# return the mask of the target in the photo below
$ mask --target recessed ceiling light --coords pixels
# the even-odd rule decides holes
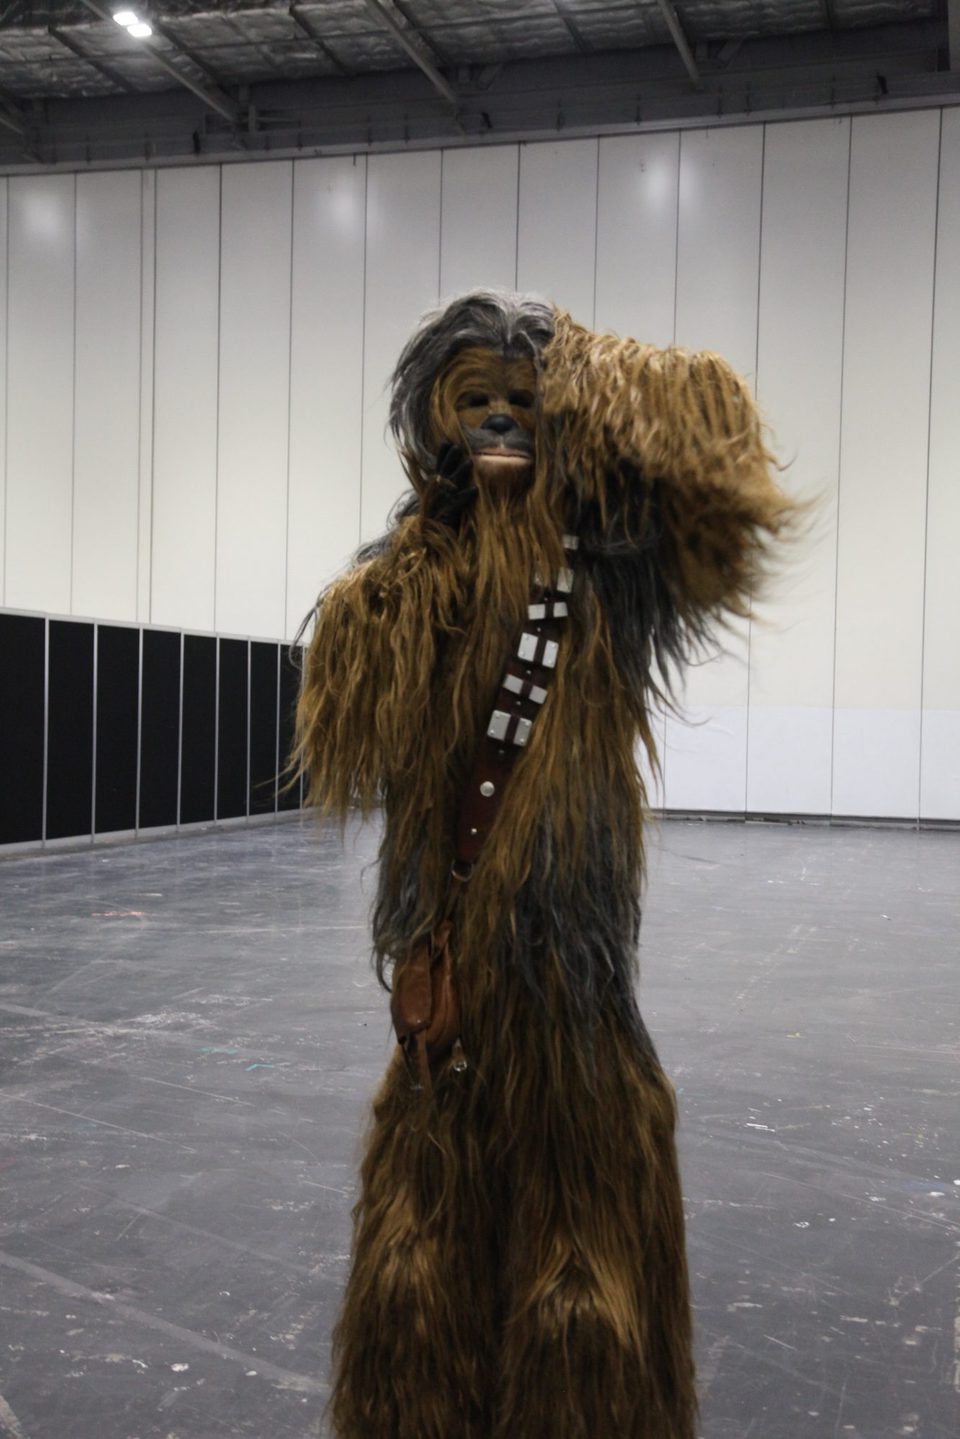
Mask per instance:
[[[135,12],[131,10],[121,10],[113,14],[113,19],[122,26],[127,27],[138,23],[138,18]]]
[[[138,22],[126,26],[128,33],[135,38],[145,38],[153,34],[152,28],[147,22]]]

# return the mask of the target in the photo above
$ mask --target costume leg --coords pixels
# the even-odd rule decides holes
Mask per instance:
[[[527,1150],[527,1164],[512,1173],[511,1253],[503,1268],[511,1287],[502,1336],[499,1407],[494,1439],[693,1439],[696,1414],[681,1200],[675,1151],[673,1091],[654,1060],[629,1053],[628,1042],[597,1052],[598,1076],[591,1121],[582,1126],[582,1098],[570,1093],[544,1096],[540,1120],[543,1143]]]
[[[399,1054],[389,1068],[374,1104],[373,1119],[361,1172],[361,1197],[356,1209],[352,1267],[333,1342],[334,1380],[329,1413],[338,1439],[489,1439],[491,1376],[495,1347],[492,1290],[498,1265],[488,1249],[491,1230],[471,1193],[477,1194],[456,1113],[463,1100],[463,1083],[440,1080],[432,1100],[417,1095]]]

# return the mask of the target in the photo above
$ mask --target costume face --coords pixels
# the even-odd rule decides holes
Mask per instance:
[[[528,483],[533,470],[534,448],[536,371],[530,359],[506,358],[490,349],[470,348],[462,350],[435,384],[431,407],[435,430],[440,440],[449,439],[471,454],[476,482],[485,487]]]

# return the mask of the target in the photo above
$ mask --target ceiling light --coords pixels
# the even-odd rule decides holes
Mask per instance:
[[[138,18],[134,11],[128,10],[121,10],[113,14],[113,19],[122,26],[127,27],[138,23]]]
[[[152,28],[147,22],[138,22],[126,26],[128,33],[135,38],[145,38],[153,34]]]

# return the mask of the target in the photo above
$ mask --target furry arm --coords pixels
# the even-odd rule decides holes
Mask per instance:
[[[399,777],[410,764],[409,738],[427,711],[437,635],[429,623],[432,594],[423,549],[405,548],[401,536],[373,557],[357,565],[325,589],[316,606],[314,631],[307,650],[296,720],[295,765],[310,777],[309,803],[344,820],[354,804],[367,813],[380,803],[384,787]]]
[[[560,312],[553,339],[544,351],[541,398],[545,446],[560,470],[569,477],[586,518],[594,517],[601,548],[604,535],[614,533],[621,547],[628,540],[646,553],[677,621],[689,639],[701,638],[709,622],[726,612],[746,613],[771,541],[779,535],[796,507],[773,480],[774,457],[764,444],[760,416],[746,384],[718,354],[657,347],[586,330]]]

